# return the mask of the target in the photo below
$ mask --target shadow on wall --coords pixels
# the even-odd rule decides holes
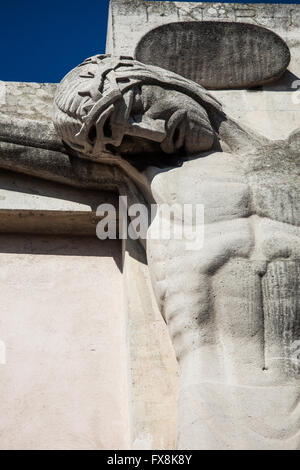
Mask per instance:
[[[300,78],[288,70],[286,70],[284,74],[276,81],[270,84],[271,85],[266,85],[263,87],[263,91],[280,92],[294,92],[300,89]],[[250,88],[248,91],[252,91]]]
[[[82,236],[59,236],[28,234],[6,234],[0,234],[0,253],[39,255],[72,256],[93,257],[98,258],[109,257],[113,258],[119,270],[122,272],[121,253],[121,242],[118,240],[100,240],[96,237]]]
[[[77,188],[54,182],[56,183],[18,173],[14,173],[8,170],[1,169],[0,182],[0,189],[39,196],[59,199],[63,201],[69,201],[84,204],[90,207],[92,211],[96,211],[97,207],[101,204],[108,202],[118,204],[118,196],[116,193],[108,191],[93,191],[81,188]]]

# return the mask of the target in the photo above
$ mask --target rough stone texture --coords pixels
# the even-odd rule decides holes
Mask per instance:
[[[129,427],[125,322],[122,294],[122,277],[119,269],[121,249],[118,241],[102,242],[93,237],[61,237],[2,234],[0,238],[1,294],[0,339],[6,343],[6,365],[0,364],[0,410],[1,414],[0,435],[0,448],[16,450],[23,449],[75,449],[125,449],[130,446]]]
[[[296,49],[298,41],[297,30],[300,26],[299,19],[299,9],[297,4],[280,5],[276,4],[237,4],[231,3],[179,2],[135,0],[111,0],[106,52],[133,56],[136,45],[145,33],[161,25],[181,21],[216,21],[248,23],[268,28],[279,34],[288,44],[292,49]]]
[[[68,74],[59,85],[55,98],[53,120],[57,133],[73,152],[82,158],[86,158],[100,162],[106,155],[118,154],[125,157],[135,157],[140,158],[141,154],[157,154],[160,150],[166,154],[175,154],[183,151],[190,155],[212,148],[214,140],[214,133],[205,110],[205,105],[217,105],[216,101],[201,87],[177,75],[159,68],[141,64],[137,61],[121,57],[110,57],[99,55],[87,59]],[[193,94],[197,96],[199,105],[195,102]],[[187,110],[182,113],[181,108]]]
[[[18,117],[18,118],[34,120],[45,122],[51,122],[52,115],[53,101],[57,86],[57,84],[37,83],[13,82],[6,82],[0,81],[0,96],[1,114]]]
[[[288,48],[282,39],[269,30],[258,26],[244,23],[224,22],[207,22],[187,21],[163,25],[148,32],[138,43],[135,52],[135,57],[143,63],[159,66],[179,74],[196,82],[208,89],[249,88],[276,81],[285,71],[290,61],[290,54]]]
[[[268,28],[280,36],[287,44],[291,52],[291,62],[286,73],[279,81],[255,91],[242,90],[222,91],[213,91],[214,96],[223,103],[225,111],[232,117],[256,130],[266,136],[273,139],[285,138],[293,130],[298,128],[300,120],[299,109],[299,93],[300,83],[295,82],[300,78],[300,16],[299,5],[257,4],[246,4],[191,2],[154,2],[142,0],[111,0],[106,52],[115,54],[134,55],[135,47],[143,36],[151,30],[161,25],[174,22],[195,21],[230,21],[248,23]]]
[[[233,150],[246,145],[252,147],[256,144],[262,145],[268,140],[242,127],[223,112],[221,104],[202,86],[175,73],[128,58],[98,55],[87,59],[67,74],[58,87],[54,102],[53,120],[55,128],[66,146],[66,152],[88,168],[93,169],[84,160],[102,163],[108,161],[118,166],[124,173],[127,161],[140,170],[154,162],[159,166],[177,165],[182,157],[197,155],[202,152],[227,146]],[[28,165],[34,165],[35,158],[31,160]],[[88,170],[90,181],[93,171]],[[39,144],[32,144],[40,151]],[[129,177],[134,178],[131,170]],[[140,175],[136,172],[137,182]],[[33,136],[38,135],[35,129]]]
[[[15,82],[6,82],[0,81],[0,141],[5,142],[37,147],[60,151],[64,151],[62,145],[55,132],[52,120],[54,96],[57,88],[56,84],[31,83]]]

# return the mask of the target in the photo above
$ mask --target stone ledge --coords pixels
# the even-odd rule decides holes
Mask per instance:
[[[39,179],[2,170],[0,174],[0,232],[13,232],[82,235],[96,235],[96,226],[100,219],[96,214],[97,207],[103,203],[110,203],[118,210],[118,197],[115,193],[106,191],[93,191],[75,188],[45,181]]]

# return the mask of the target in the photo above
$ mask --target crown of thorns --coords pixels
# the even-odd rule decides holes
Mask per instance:
[[[56,128],[65,143],[73,149],[87,156],[95,157],[103,152],[107,152],[106,148],[107,140],[103,134],[98,135],[96,140],[91,140],[91,129],[96,125],[98,130],[103,128],[104,124],[114,111],[116,102],[123,99],[124,92],[131,89],[139,83],[148,84],[153,84],[180,91],[190,96],[200,103],[208,111],[210,107],[221,109],[221,104],[201,86],[176,74],[158,67],[143,64],[130,57],[124,56],[112,57],[108,55],[96,55],[87,59],[66,75],[59,86],[55,99],[53,120]],[[124,135],[125,121],[123,130],[120,121],[116,130],[114,128],[113,143],[116,147],[120,144]],[[128,117],[125,110],[123,117],[124,122]]]

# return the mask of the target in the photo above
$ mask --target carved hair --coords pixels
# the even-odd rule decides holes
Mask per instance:
[[[91,158],[95,158],[108,150],[106,146],[107,142],[105,138],[92,139],[91,133],[96,122],[103,125],[114,109],[114,103],[123,98],[124,92],[141,83],[158,85],[185,93],[204,107],[210,116],[210,111],[217,110],[221,111],[221,104],[201,86],[174,73],[152,66],[143,64],[129,57],[113,57],[106,55],[96,55],[86,60],[66,75],[60,84],[55,98],[53,120],[57,132],[65,143],[78,153]],[[118,141],[119,145],[123,137],[122,129],[119,129]]]

